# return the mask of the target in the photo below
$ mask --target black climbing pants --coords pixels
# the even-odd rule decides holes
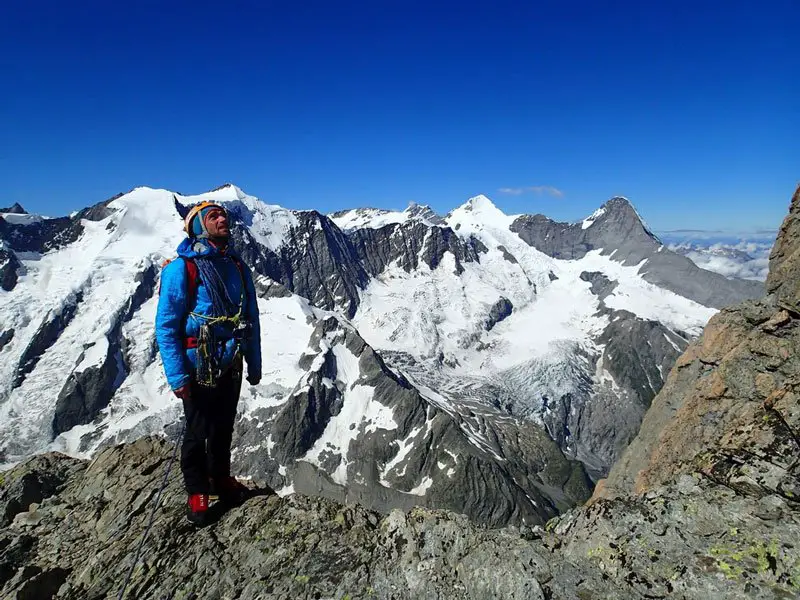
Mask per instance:
[[[213,388],[201,386],[193,379],[191,383],[191,399],[183,401],[186,423],[186,428],[181,451],[181,465],[186,489],[189,494],[207,494],[211,491],[209,478],[220,479],[230,476],[231,443],[241,385],[241,369],[231,368],[218,379],[217,386]]]

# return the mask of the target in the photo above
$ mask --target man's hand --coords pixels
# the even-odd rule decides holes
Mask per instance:
[[[261,379],[261,375],[259,374],[254,374],[248,373],[247,377],[247,381],[252,385],[257,385],[259,384]]]
[[[187,384],[173,391],[176,397],[182,400],[191,400],[191,391],[190,386],[191,385]]]

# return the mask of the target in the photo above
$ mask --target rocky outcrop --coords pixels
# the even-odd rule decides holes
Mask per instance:
[[[27,374],[33,370],[42,354],[57,340],[59,335],[74,317],[83,298],[83,294],[80,290],[67,297],[60,309],[56,311],[51,311],[45,316],[33,337],[22,354],[19,361],[12,387],[18,387],[24,380]]]
[[[280,490],[290,480],[295,491],[322,496],[341,502],[355,502],[381,512],[418,505],[449,509],[469,515],[475,522],[495,526],[511,523],[538,524],[588,498],[592,486],[580,463],[566,459],[558,448],[536,424],[508,420],[508,416],[485,409],[445,410],[426,399],[401,375],[394,373],[355,330],[330,316],[317,324],[301,367],[308,372],[291,395],[292,400],[274,412],[261,411],[253,423],[241,423],[235,445],[252,449],[264,444],[264,431],[259,423],[269,422],[268,460],[263,450],[237,453],[236,464],[242,473],[263,478],[270,486]]]
[[[58,395],[52,422],[52,438],[73,428],[74,426],[91,422],[109,402],[125,373],[123,369],[119,345],[106,342],[103,355],[98,363],[83,369],[77,368],[70,375]],[[79,367],[84,360],[84,353],[79,356],[76,367]],[[89,348],[89,352],[94,350]]]
[[[20,500],[0,530],[0,593],[4,598],[77,599],[119,597],[144,599],[230,597],[245,600],[290,598],[488,600],[492,599],[545,600],[678,598],[704,600],[794,597],[800,588],[798,536],[800,529],[791,505],[783,498],[749,498],[702,478],[687,476],[642,498],[603,500],[550,521],[546,527],[486,529],[453,512],[415,508],[383,515],[360,506],[297,494],[257,496],[224,514],[212,506],[217,522],[198,531],[183,521],[184,492],[177,468],[173,468],[137,565],[132,562],[147,525],[173,451],[170,443],[147,437],[135,443],[103,449],[90,464],[54,454],[38,457],[5,474],[1,502],[27,478],[52,479],[52,485]]]
[[[24,464],[4,473],[0,479],[0,526],[4,527],[10,524],[18,513],[27,511],[31,503],[40,503],[44,499],[50,497],[63,489],[69,477],[81,472],[86,466],[85,462],[74,459],[61,455],[45,454],[34,457]]]
[[[767,292],[772,295],[779,306],[795,314],[800,314],[800,188],[799,186],[791,201],[789,217],[785,219],[779,232],[769,260],[769,272],[766,284]]]
[[[760,282],[728,279],[721,275],[700,269],[689,259],[667,249],[647,227],[629,201],[621,196],[608,201],[593,215],[581,223],[573,224],[555,222],[542,215],[523,215],[516,219],[511,227],[526,243],[555,258],[572,260],[582,258],[590,251],[597,250],[629,266],[638,265],[645,261],[640,270],[642,277],[649,282],[710,307],[720,308],[747,299],[759,298],[765,293]]]
[[[18,274],[21,267],[21,264],[13,251],[7,249],[2,247],[2,243],[0,241],[0,289],[7,291],[11,291],[16,286],[18,279]]]
[[[16,330],[12,328],[7,330],[0,332],[0,351],[2,351],[5,346],[13,339]]]
[[[591,285],[591,292],[598,297],[600,301],[605,300],[614,290],[618,286],[618,282],[610,280],[607,276],[599,272],[583,272],[579,275],[581,280],[589,282]]]
[[[800,300],[796,279],[800,263],[800,196],[796,193],[772,254],[768,281],[769,297],[759,302],[749,302],[723,310],[711,319],[703,335],[679,358],[662,391],[654,401],[643,422],[639,434],[610,474],[603,493],[607,495],[652,489],[679,474],[699,469],[716,479],[731,485],[747,485],[765,495],[778,494],[790,499],[797,498],[799,469],[796,457],[800,449],[800,351],[800,315],[792,310]]]
[[[484,324],[484,328],[489,332],[498,323],[502,321],[511,315],[513,311],[513,305],[510,300],[502,296],[491,308]]]
[[[449,228],[436,226],[432,227],[417,221],[410,221],[406,223],[388,225],[378,229],[362,229],[352,232],[349,236],[356,254],[368,273],[373,277],[380,275],[389,264],[396,264],[407,272],[411,272],[419,267],[420,262],[424,262],[431,270],[438,267],[445,253],[451,252],[455,260],[455,269],[458,274],[463,273],[463,262],[478,262],[480,252],[486,252],[486,248],[475,239],[464,241]]]
[[[685,474],[638,497],[621,497],[614,500],[599,500],[587,508],[570,512],[547,524],[552,537],[545,536],[543,542],[564,561],[599,568],[605,577],[636,597],[711,600],[762,598],[797,598],[800,593],[800,551],[797,544],[800,534],[800,512],[796,503],[776,495],[750,495],[716,483],[700,472]],[[613,597],[597,594],[594,598]]]

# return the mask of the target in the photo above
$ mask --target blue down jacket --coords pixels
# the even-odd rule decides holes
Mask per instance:
[[[156,337],[167,379],[172,389],[176,390],[189,382],[191,375],[196,369],[197,349],[185,349],[185,340],[190,337],[197,337],[203,320],[190,314],[212,315],[211,302],[207,287],[201,278],[193,305],[189,306],[187,269],[184,260],[176,259],[167,264],[162,271],[160,292],[156,318]],[[230,298],[237,302],[242,296],[242,283],[245,287],[244,302],[242,314],[251,323],[250,337],[242,342],[241,349],[247,364],[248,377],[261,376],[261,358],[259,316],[252,275],[249,269],[239,260],[242,267],[242,274],[230,256],[238,257],[228,248],[224,253],[206,241],[187,238],[177,248],[177,256],[187,258],[203,257],[212,259],[224,283]],[[216,354],[217,362],[223,370],[231,366],[235,357],[236,345],[230,326],[219,324],[214,326],[214,334],[219,343]]]

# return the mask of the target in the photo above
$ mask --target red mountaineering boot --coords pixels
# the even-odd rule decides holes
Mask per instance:
[[[208,520],[209,496],[205,494],[191,494],[188,499],[187,509],[187,513],[186,517],[189,522],[196,526],[201,527],[208,524]]]

